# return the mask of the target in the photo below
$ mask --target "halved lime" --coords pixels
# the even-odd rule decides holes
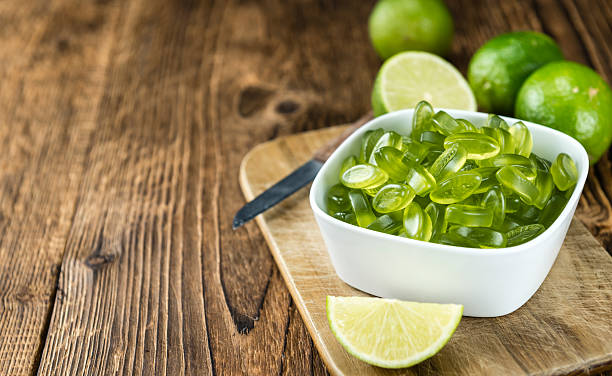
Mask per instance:
[[[376,78],[372,95],[372,104],[375,116],[402,109],[413,108],[420,100],[425,100],[435,107],[476,111],[476,100],[466,80],[457,69],[445,60],[435,55],[425,52],[408,51],[398,54],[387,60],[382,66]]]
[[[350,354],[367,363],[386,368],[400,368],[412,366],[436,354],[448,341],[462,318],[463,305],[408,302],[396,300],[365,297],[339,297],[327,296],[327,317],[332,331],[340,343]]]

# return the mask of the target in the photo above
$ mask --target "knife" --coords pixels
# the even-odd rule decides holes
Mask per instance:
[[[314,153],[312,159],[307,162],[295,170],[287,176],[246,204],[237,212],[234,218],[232,226],[234,230],[240,227],[258,215],[269,209],[305,186],[313,180],[324,163],[338,146],[356,130],[368,121],[372,119],[372,113],[370,112],[353,123],[337,137],[321,148]]]

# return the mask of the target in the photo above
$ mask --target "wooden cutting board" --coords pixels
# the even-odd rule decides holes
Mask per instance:
[[[537,293],[522,307],[514,313],[498,318],[463,318],[456,332],[449,342],[437,355],[409,369],[397,370],[386,370],[366,364],[350,356],[335,339],[326,321],[325,302],[326,295],[346,296],[367,295],[343,283],[334,271],[308,202],[308,189],[304,188],[280,204],[256,218],[259,225],[305,323],[322,358],[333,375],[456,375],[591,374],[612,368],[612,258],[577,219],[573,221],[562,249],[550,273]],[[334,127],[280,138],[258,146],[245,156],[240,169],[240,183],[246,197],[249,201],[310,158],[314,151],[342,132],[345,127]]]

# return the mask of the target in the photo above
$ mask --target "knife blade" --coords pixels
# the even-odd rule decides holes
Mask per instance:
[[[234,230],[240,227],[258,215],[269,209],[305,186],[313,180],[324,163],[338,146],[356,130],[373,117],[370,112],[353,123],[340,135],[318,150],[313,154],[313,158],[295,170],[284,178],[243,206],[236,214],[233,220],[232,226]]]

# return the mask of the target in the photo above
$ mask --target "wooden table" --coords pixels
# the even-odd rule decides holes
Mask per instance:
[[[234,232],[231,228],[232,215],[244,202],[238,183],[238,166],[243,155],[256,144],[278,136],[352,121],[368,110],[372,80],[380,63],[369,44],[366,25],[371,1],[284,1],[52,0],[0,1],[0,271],[0,375],[127,374],[326,374],[325,370],[255,223]],[[559,42],[567,58],[593,66],[609,83],[612,79],[612,3],[608,0],[555,1],[547,0],[489,2],[447,1],[457,24],[451,59],[464,73],[470,56],[485,40],[503,31],[531,29],[547,32]],[[609,153],[592,169],[577,214],[608,250],[612,252],[612,170]]]

